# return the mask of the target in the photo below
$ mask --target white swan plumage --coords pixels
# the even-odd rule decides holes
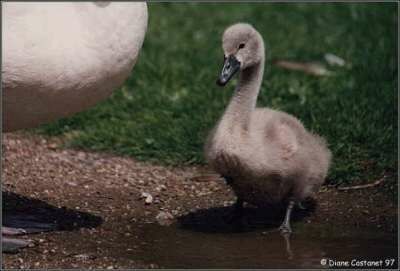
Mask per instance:
[[[30,128],[85,109],[108,97],[129,76],[141,49],[147,27],[147,6],[145,2],[20,2],[4,2],[2,6],[2,77],[3,99],[3,132],[11,131],[23,128]]]

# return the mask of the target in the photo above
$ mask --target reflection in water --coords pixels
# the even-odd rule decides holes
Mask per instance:
[[[290,234],[288,233],[283,233],[282,235],[285,241],[286,249],[288,255],[288,259],[291,260],[293,259],[293,253],[291,249],[290,242]]]
[[[280,223],[279,219],[275,222],[268,223],[268,221],[261,222],[253,217],[245,227],[226,224],[220,216],[192,214],[169,226],[161,226],[157,224],[141,224],[131,225],[133,237],[108,244],[112,257],[143,261],[156,264],[163,268],[322,268],[321,259],[349,260],[354,259],[369,260],[391,258],[397,259],[397,245],[395,236],[377,236],[377,233],[346,232],[342,229],[323,229],[321,225],[315,225],[299,223],[293,223],[294,234],[289,235],[281,235],[276,229]]]
[[[149,224],[140,228],[140,238],[138,241],[142,244],[130,256],[126,256],[138,259],[144,259],[150,262],[154,262],[163,267],[171,268],[278,268],[303,266],[314,267],[320,267],[319,263],[324,254],[319,245],[312,242],[304,243],[304,240],[297,240],[291,241],[289,236],[283,236],[277,231],[269,233],[265,235],[262,231],[258,231],[219,233],[205,233],[195,232],[180,228],[179,225],[173,225],[169,227],[163,227],[153,224]],[[293,253],[291,243],[293,243],[293,251],[298,253]]]

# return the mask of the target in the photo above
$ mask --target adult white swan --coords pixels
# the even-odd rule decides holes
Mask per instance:
[[[143,42],[147,26],[147,6],[145,2],[95,2],[28,3],[4,2],[2,9],[2,77],[3,99],[3,131],[7,132],[23,128],[29,128],[85,109],[106,98],[128,77],[136,61]],[[3,250],[12,249],[27,245],[26,241],[10,238],[2,238]],[[2,234],[9,235],[24,233],[19,229],[3,227]]]
[[[3,43],[2,52],[3,120],[3,131],[11,131],[22,128],[27,128],[78,112],[91,106],[110,95],[128,76],[136,61],[143,42],[147,26],[147,6],[145,2],[103,2],[91,3],[87,2],[75,3],[71,2],[51,3],[28,3],[7,2],[3,4],[2,25],[2,39]]]

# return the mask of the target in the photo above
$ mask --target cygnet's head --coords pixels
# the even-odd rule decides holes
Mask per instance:
[[[264,60],[264,44],[261,36],[251,25],[243,23],[237,23],[227,28],[223,35],[222,42],[222,46],[224,53],[224,64],[220,75],[217,81],[217,85],[223,86],[228,82],[237,71],[246,69],[252,66],[260,64],[260,62]]]

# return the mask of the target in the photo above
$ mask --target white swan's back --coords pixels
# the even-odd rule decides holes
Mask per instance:
[[[87,2],[31,3],[4,2],[2,12],[2,35],[3,45],[2,49],[3,111],[3,130],[8,131],[31,127],[83,110],[110,95],[128,76],[138,57],[147,27],[147,6],[145,2],[111,2],[91,3]]]

